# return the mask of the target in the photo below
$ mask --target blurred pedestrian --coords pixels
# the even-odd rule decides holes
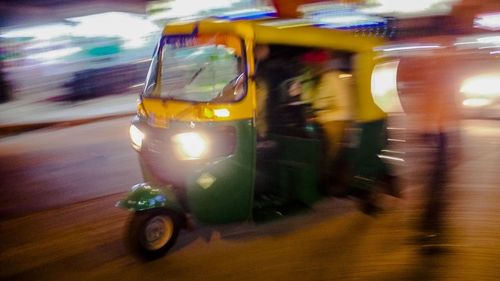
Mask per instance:
[[[399,94],[408,117],[408,130],[410,134],[410,139],[416,141],[412,147],[417,149],[415,153],[420,159],[420,179],[423,179],[424,195],[424,206],[419,227],[421,234],[421,241],[426,245],[438,245],[443,242],[443,236],[448,186],[448,177],[451,160],[455,156],[452,149],[458,141],[460,116],[459,107],[459,91],[461,80],[457,72],[461,67],[453,49],[445,46],[450,46],[445,37],[434,38],[442,47],[405,57],[400,60],[397,77]],[[415,164],[418,159],[410,159],[411,166]]]
[[[352,100],[352,94],[350,82],[346,79],[341,78],[343,73],[333,67],[334,58],[329,52],[321,50],[314,50],[303,55],[302,60],[306,65],[307,70],[304,76],[302,86],[302,99],[310,103],[314,111],[316,118],[324,133],[326,144],[326,155],[323,169],[325,174],[324,179],[326,185],[332,184],[332,180],[340,175],[333,174],[336,170],[335,165],[337,161],[342,145],[345,141],[345,136],[346,129],[353,117]]]

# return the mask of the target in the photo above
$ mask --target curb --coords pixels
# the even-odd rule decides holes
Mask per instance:
[[[0,137],[4,137],[18,134],[30,131],[46,128],[62,128],[80,125],[90,123],[125,117],[132,117],[136,112],[130,112],[128,113],[122,113],[106,115],[95,117],[84,118],[68,120],[54,121],[36,123],[22,124],[16,124],[0,125]]]

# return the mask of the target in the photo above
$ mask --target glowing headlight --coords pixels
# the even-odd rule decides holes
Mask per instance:
[[[142,143],[145,137],[145,134],[138,129],[135,125],[131,125],[129,129],[130,139],[131,139],[132,145],[136,150],[140,150],[142,145]]]
[[[184,160],[193,159],[199,159],[203,157],[206,153],[208,148],[208,142],[205,137],[198,133],[194,132],[190,132],[188,133],[184,133],[178,134],[172,137],[173,142],[176,146],[177,151],[181,159],[186,159]]]

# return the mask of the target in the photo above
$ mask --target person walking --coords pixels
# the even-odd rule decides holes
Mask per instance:
[[[402,58],[399,64],[397,77],[398,81],[398,91],[406,113],[408,117],[408,130],[413,141],[417,158],[410,159],[413,164],[417,163],[420,157],[420,167],[412,167],[412,169],[419,168],[424,192],[424,207],[418,227],[421,233],[419,240],[426,245],[436,245],[443,242],[443,233],[445,229],[445,218],[448,193],[449,171],[451,162],[457,155],[452,148],[458,147],[460,115],[459,106],[459,89],[461,82],[460,76],[457,72],[462,66],[452,47],[442,47],[429,51]],[[433,38],[446,46],[446,38]]]
[[[345,136],[346,129],[353,118],[352,101],[352,93],[349,79],[342,78],[342,72],[332,67],[335,58],[328,52],[321,50],[314,50],[303,55],[302,62],[306,64],[307,72],[303,75],[302,92],[302,99],[311,104],[317,121],[323,130],[326,144],[326,155],[323,167],[324,175],[324,180],[327,185],[332,185],[334,178],[341,176],[336,173],[336,165],[342,145],[345,140]]]

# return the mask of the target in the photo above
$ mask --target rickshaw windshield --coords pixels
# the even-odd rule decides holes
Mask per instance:
[[[157,63],[157,67],[151,66],[144,96],[194,102],[233,102],[242,99],[246,93],[246,73],[241,39],[227,35],[217,34],[213,35],[180,35],[166,36],[161,40],[160,47],[151,64]],[[158,88],[155,84],[158,80],[158,74],[160,84]]]

